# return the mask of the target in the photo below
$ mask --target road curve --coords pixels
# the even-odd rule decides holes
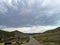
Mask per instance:
[[[40,43],[31,36],[30,37],[30,41],[27,43],[22,45],[42,45]]]

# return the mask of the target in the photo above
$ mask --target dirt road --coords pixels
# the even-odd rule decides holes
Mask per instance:
[[[31,36],[30,37],[30,41],[27,43],[22,45],[42,45],[40,43]]]

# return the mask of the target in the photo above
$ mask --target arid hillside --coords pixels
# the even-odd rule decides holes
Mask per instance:
[[[33,35],[34,38],[44,45],[60,45],[60,27],[58,27],[58,28],[50,30],[40,34],[37,34]]]

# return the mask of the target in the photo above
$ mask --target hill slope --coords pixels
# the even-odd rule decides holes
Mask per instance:
[[[9,32],[0,30],[0,42],[8,41],[6,40],[12,41],[16,42],[17,39],[21,41],[25,41],[29,40],[29,36],[28,35],[23,33],[16,30],[17,31]],[[12,39],[13,40],[11,40],[11,39]]]
[[[44,45],[60,45],[60,27],[58,27],[58,28],[47,31],[41,34],[34,35],[33,37],[37,39],[38,41]]]

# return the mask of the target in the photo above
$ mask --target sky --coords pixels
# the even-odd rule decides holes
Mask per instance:
[[[2,29],[8,31],[18,30],[25,33],[36,33],[40,32],[41,33],[48,30],[53,29],[60,26],[60,0],[0,0],[0,29]]]

